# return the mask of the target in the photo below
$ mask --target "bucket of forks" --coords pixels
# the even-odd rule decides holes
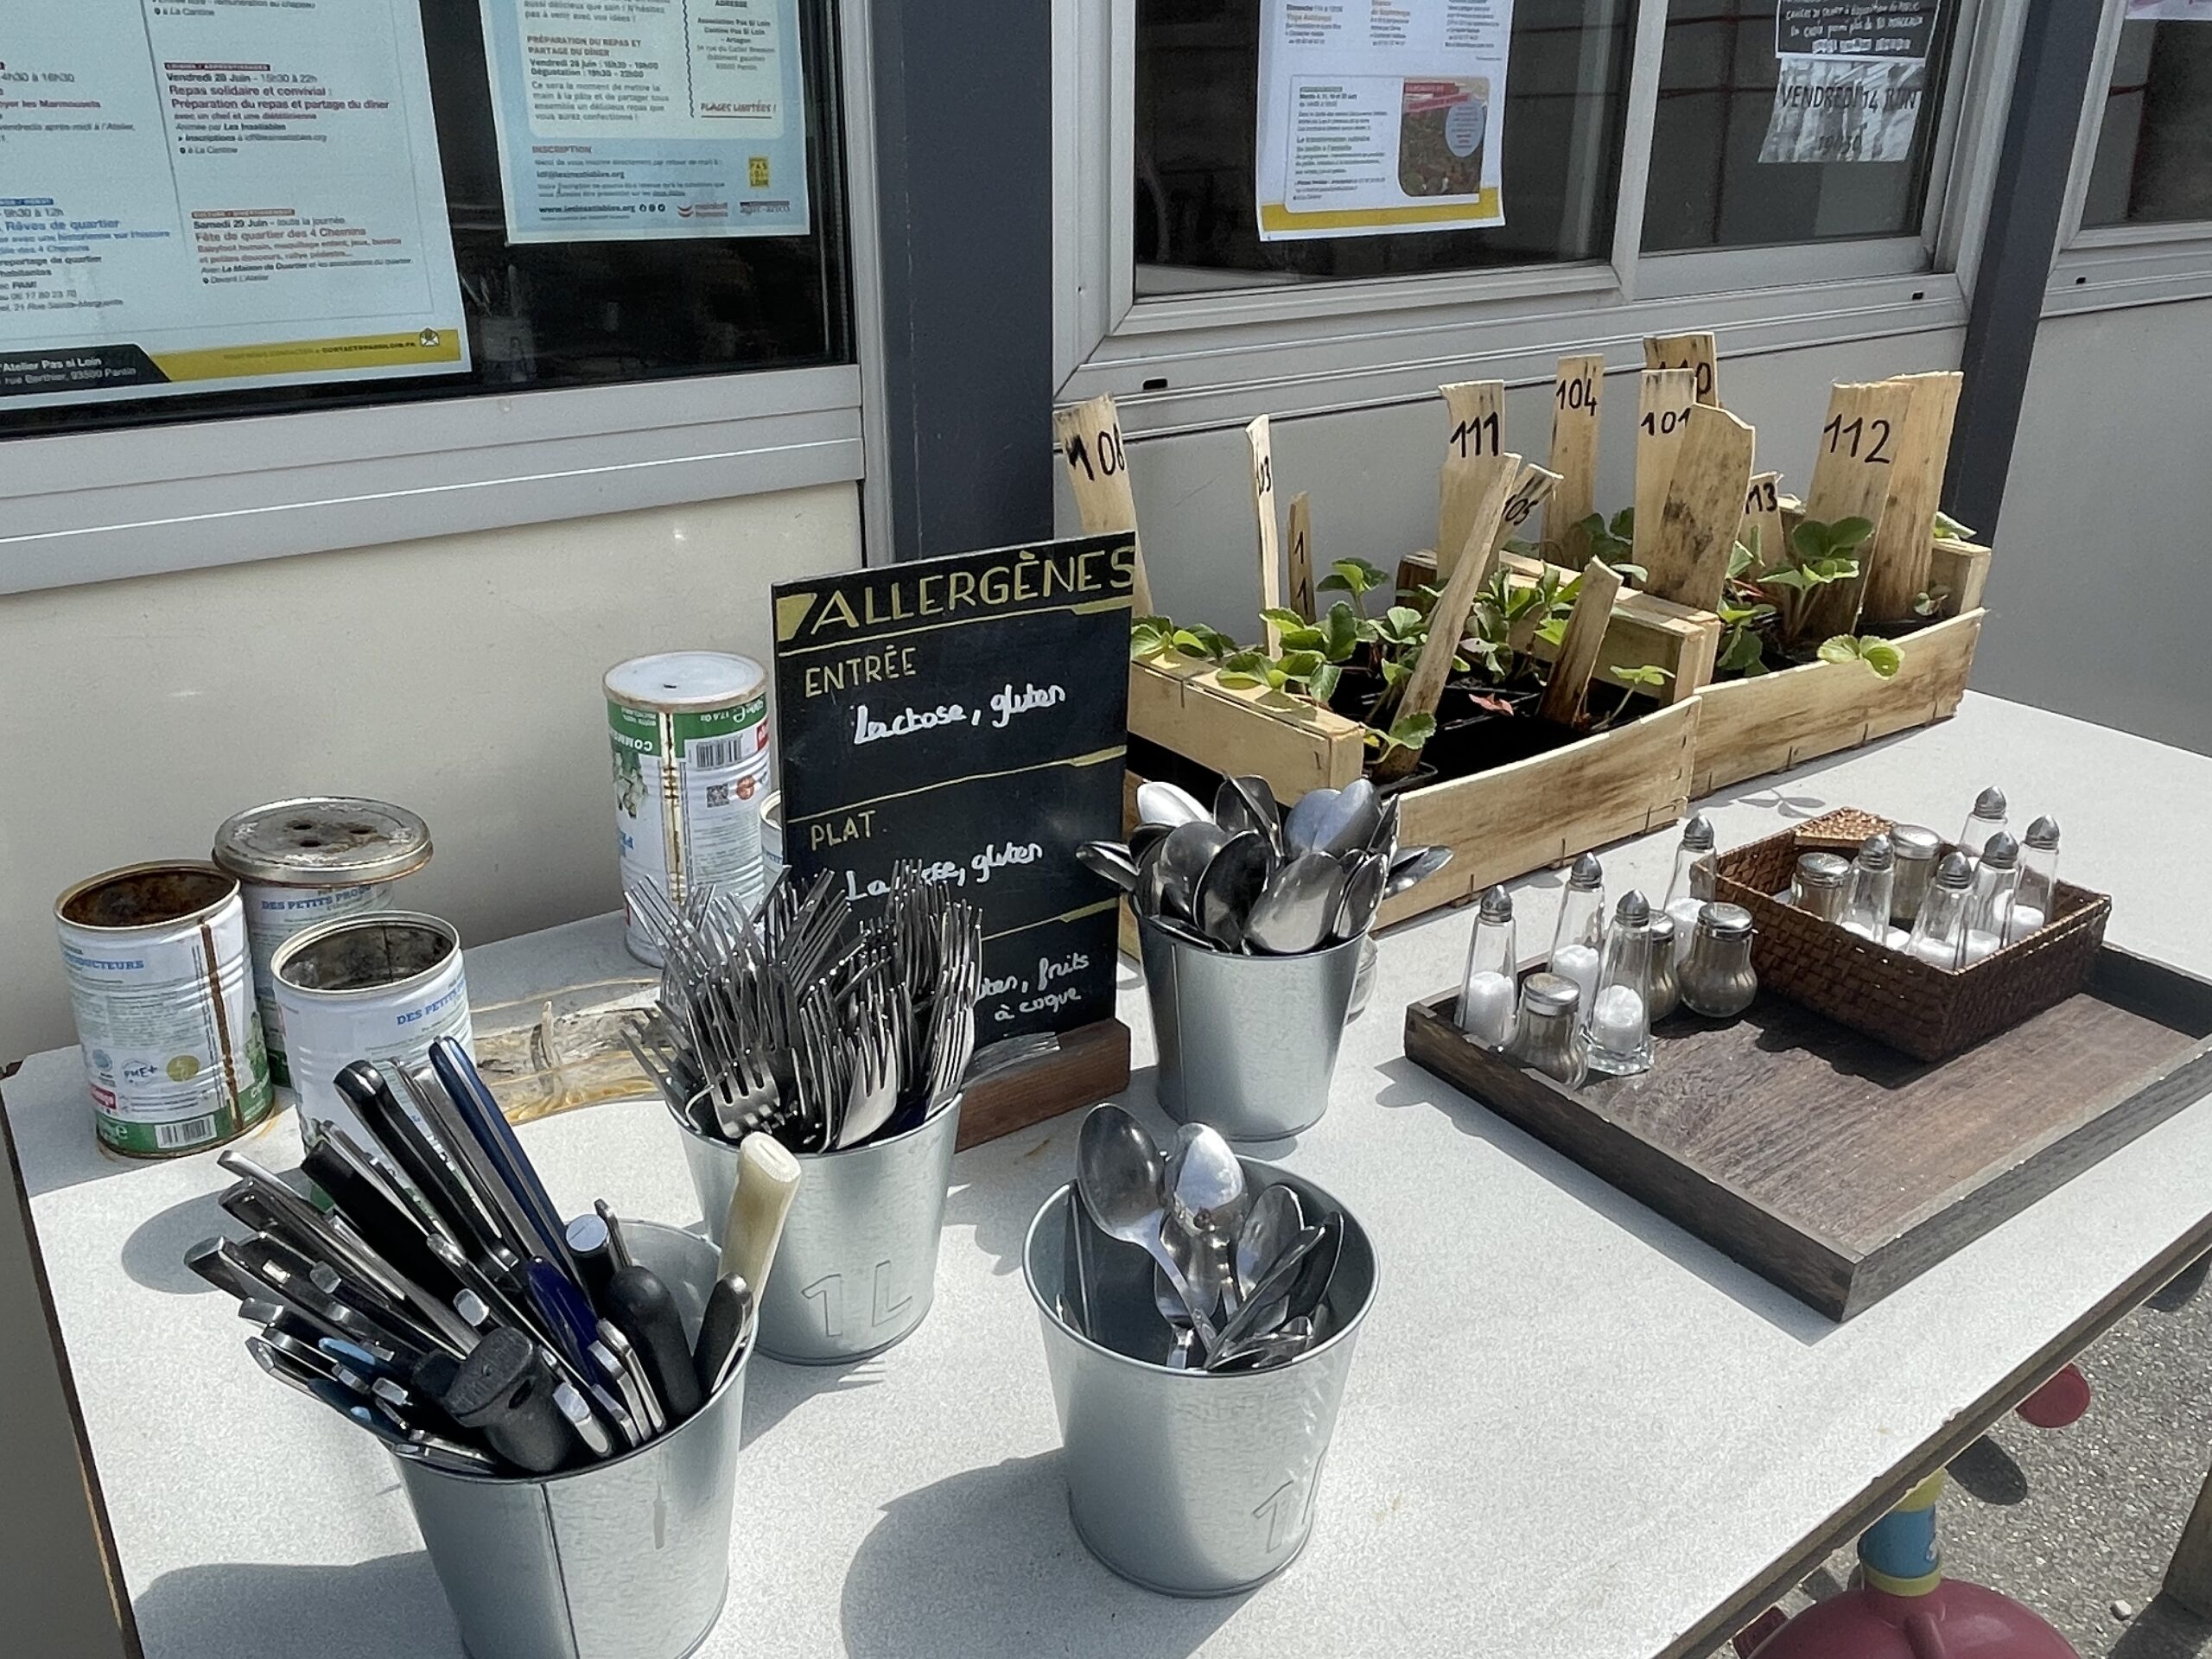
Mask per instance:
[[[963,1098],[957,1095],[913,1128],[847,1149],[797,1154],[803,1171],[758,1313],[757,1346],[771,1358],[791,1363],[830,1364],[866,1358],[893,1345],[919,1326],[931,1306],[941,1230]],[[702,1135],[679,1122],[683,1147],[709,1237],[721,1243],[740,1165],[736,1145]]]

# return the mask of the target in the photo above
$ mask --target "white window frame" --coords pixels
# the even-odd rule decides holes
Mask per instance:
[[[884,453],[883,409],[874,389],[884,357],[868,0],[839,0],[837,13],[855,364],[814,368],[740,372],[635,384],[515,392],[0,440],[0,594],[865,479],[867,454]],[[888,558],[887,503],[879,489],[862,490],[863,532],[871,556]]]
[[[1481,376],[1522,385],[1549,378],[1562,351],[1638,352],[1643,335],[1721,327],[1731,356],[1963,327],[1995,171],[2026,0],[1959,0],[1958,35],[1941,102],[1929,200],[1918,236],[1771,248],[1643,254],[1640,240],[1666,13],[1664,0],[1643,0],[1637,12],[1614,232],[1606,259],[1138,299],[1134,293],[1135,0],[1077,0],[1055,7],[1056,377],[1062,402],[1112,392],[1133,435],[1152,435],[1239,423],[1259,412],[1314,414],[1431,396],[1440,380]]]
[[[2044,315],[2059,315],[2212,297],[2212,220],[2085,226],[2082,219],[2126,16],[2126,0],[2106,0],[2072,162],[2059,237],[2044,305]]]

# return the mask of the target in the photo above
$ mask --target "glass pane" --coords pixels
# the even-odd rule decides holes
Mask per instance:
[[[2212,219],[2212,22],[2147,20],[2125,22],[2104,111],[2082,220],[2089,226]],[[2148,11],[2152,6],[2135,3],[2131,11]]]
[[[796,14],[806,97],[804,112],[811,227],[803,235],[620,240],[510,241],[480,0],[419,0],[451,240],[468,333],[470,367],[464,372],[10,409],[0,397],[0,437],[465,396],[483,392],[614,384],[764,368],[811,366],[853,361],[837,66],[831,0],[798,0]],[[0,0],[1,5],[68,7],[75,0]]]
[[[1492,228],[1261,240],[1256,213],[1255,172],[1262,0],[1138,0],[1135,77],[1135,289],[1139,296],[1602,258],[1610,253],[1635,0],[1521,0],[1514,6],[1502,130],[1501,185],[1504,224]],[[1449,138],[1448,117],[1415,110],[1415,90],[1432,83],[1405,83],[1406,177],[1419,177],[1414,144]],[[1446,0],[1446,14],[1490,10],[1468,0]]]
[[[1922,226],[1958,0],[1669,0],[1643,229],[1643,249],[1652,252],[1917,235]],[[1835,34],[1838,16],[1856,34]]]

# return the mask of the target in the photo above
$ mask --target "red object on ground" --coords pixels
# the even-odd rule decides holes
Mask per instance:
[[[1966,1582],[1946,1580],[1929,1594],[1899,1597],[1859,1586],[1805,1611],[1752,1651],[1757,1659],[2080,1659],[2076,1650],[2057,1631],[2028,1609],[1998,1592]]]
[[[2031,1425],[2046,1430],[2067,1427],[2083,1416],[2091,1402],[2091,1391],[2085,1377],[2075,1365],[2069,1363],[2017,1408],[2017,1414]]]

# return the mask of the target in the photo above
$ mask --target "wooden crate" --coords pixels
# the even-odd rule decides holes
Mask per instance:
[[[1675,821],[1686,808],[1697,727],[1697,700],[1691,697],[1545,753],[1465,778],[1408,790],[1402,798],[1402,842],[1449,845],[1456,855],[1445,870],[1382,907],[1384,924],[1468,899],[1490,885]],[[1366,754],[1361,725],[1294,697],[1222,686],[1214,671],[1188,663],[1151,658],[1132,664],[1129,732],[1216,774],[1262,775],[1285,804],[1317,787],[1341,787],[1360,775]]]

